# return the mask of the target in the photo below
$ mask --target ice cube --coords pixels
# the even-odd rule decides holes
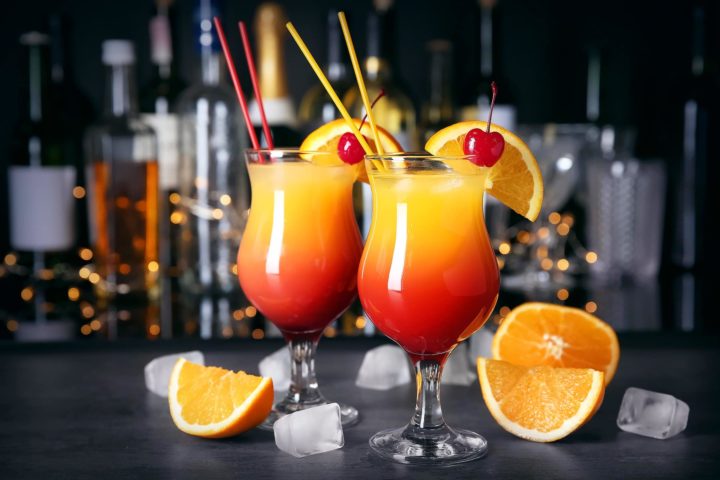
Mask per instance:
[[[340,406],[336,403],[331,403],[295,412],[282,417],[275,422],[273,426],[276,445],[282,451],[299,458],[341,448],[344,444],[344,436],[342,428]]]
[[[475,381],[476,376],[470,363],[467,342],[463,342],[456,347],[450,355],[443,369],[442,378],[442,383],[446,385],[462,385],[466,386],[471,384]]]
[[[387,390],[394,387],[410,383],[412,377],[409,362],[405,353],[400,347],[393,345],[384,345],[367,351],[364,357],[355,382],[358,387],[379,390]]]
[[[271,377],[273,381],[274,390],[284,392],[288,390],[291,382],[291,362],[289,349],[284,347],[263,358],[259,363],[259,371],[261,376],[266,377]]]
[[[481,356],[487,358],[492,358],[492,341],[494,334],[492,330],[487,326],[485,326],[471,336],[469,340],[468,339],[469,345],[468,351],[470,358],[471,365],[472,365],[474,369],[477,363],[477,358]]]
[[[686,429],[690,409],[686,403],[670,395],[632,387],[626,390],[620,408],[617,420],[618,427],[624,431],[658,439],[666,439],[676,435]]]
[[[449,177],[445,177],[442,182],[438,181],[432,182],[432,186],[430,190],[432,194],[440,194],[451,191],[455,191],[467,180],[463,178],[454,178],[451,176]]]
[[[163,397],[168,397],[168,386],[173,367],[179,358],[184,358],[189,361],[197,364],[204,365],[204,356],[202,352],[198,351],[191,351],[158,357],[149,362],[144,369],[146,388],[156,394]]]

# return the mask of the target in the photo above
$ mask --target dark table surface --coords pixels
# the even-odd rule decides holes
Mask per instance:
[[[484,459],[445,469],[414,468],[382,461],[370,453],[366,441],[376,431],[408,422],[413,408],[414,385],[382,392],[359,389],[353,383],[365,350],[384,342],[379,339],[324,339],[319,349],[318,368],[320,383],[327,398],[354,404],[363,415],[358,426],[345,429],[345,448],[299,460],[276,449],[272,432],[254,430],[228,440],[207,440],[184,435],[173,426],[165,400],[145,391],[142,367],[155,356],[198,348],[206,353],[206,363],[256,373],[258,360],[281,346],[277,341],[190,341],[97,343],[93,342],[47,345],[0,345],[0,479],[31,478],[206,478],[377,478],[720,478],[720,343],[717,337],[674,334],[638,334],[621,336],[622,356],[618,373],[606,393],[604,404],[589,423],[567,439],[551,444],[530,443],[505,433],[489,415],[476,383],[468,387],[444,386],[442,396],[447,423],[482,433],[489,441],[489,453]],[[672,394],[690,404],[688,430],[673,439],[661,441],[621,432],[614,423],[623,393],[630,385]]]

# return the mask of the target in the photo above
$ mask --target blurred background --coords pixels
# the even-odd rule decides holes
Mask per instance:
[[[720,55],[719,12],[714,2],[595,2],[504,0],[285,2],[186,0],[131,0],[111,2],[33,0],[16,4],[0,21],[0,94],[3,110],[0,126],[0,340],[39,341],[101,338],[248,337],[260,340],[280,334],[244,297],[237,284],[235,258],[249,206],[249,189],[241,153],[249,141],[209,19],[221,16],[245,87],[249,86],[236,20],[248,21],[265,102],[276,145],[297,146],[308,132],[338,115],[283,25],[291,19],[352,112],[363,115],[336,17],[338,8],[346,11],[372,96],[382,88],[387,95],[377,106],[378,120],[409,150],[421,150],[425,140],[440,128],[463,119],[487,119],[490,79],[500,86],[494,121],[519,133],[536,153],[545,177],[545,205],[540,219],[531,225],[489,198],[486,207],[487,223],[498,257],[504,287],[490,329],[519,302],[537,300],[568,304],[597,314],[619,330],[712,330],[720,325],[710,311],[711,275],[720,266],[709,248],[714,234],[710,210],[720,202],[711,180],[717,177],[717,140]],[[377,334],[357,303],[325,331],[326,336]],[[359,186],[355,194],[357,220],[365,232],[369,191]],[[103,169],[109,160],[123,166],[112,185]]]

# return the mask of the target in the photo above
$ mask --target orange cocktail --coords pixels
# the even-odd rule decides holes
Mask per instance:
[[[362,242],[354,214],[352,200],[352,187],[359,169],[349,165],[331,165],[331,153],[284,150],[257,151],[249,150],[247,156],[252,195],[250,215],[238,254],[238,277],[246,296],[264,315],[280,329],[289,344],[293,361],[292,384],[287,398],[278,404],[268,421],[269,425],[280,415],[326,402],[316,387],[313,365],[314,349],[325,327],[343,313],[356,296],[357,269],[362,249]],[[343,410],[344,420],[351,424],[357,417],[357,411]]]
[[[309,162],[300,161],[263,164],[249,164],[249,171],[253,191],[251,212],[238,255],[238,273],[240,282],[247,296],[259,310],[286,335],[319,333],[347,308],[356,295],[356,275],[362,244],[352,205],[352,187],[356,173],[350,166],[318,166]]]
[[[499,280],[497,263],[483,220],[483,195],[486,170],[477,169],[477,175],[459,175],[452,171],[432,171],[372,172],[372,182],[375,213],[360,271],[359,284],[361,299],[366,312],[382,332],[402,346],[414,360],[445,354],[481,327],[493,309],[498,296]]]
[[[454,347],[481,327],[496,304],[499,288],[499,276],[497,262],[486,231],[483,215],[483,198],[488,169],[474,166],[464,157],[445,158],[399,154],[391,156],[365,157],[373,194],[373,220],[359,269],[359,295],[365,311],[378,328],[407,351],[422,380],[415,417],[407,428],[382,432],[371,438],[370,445],[381,456],[410,463],[456,463],[483,455],[487,447],[483,438],[472,432],[450,429],[443,421],[439,401],[439,382],[443,364]]]

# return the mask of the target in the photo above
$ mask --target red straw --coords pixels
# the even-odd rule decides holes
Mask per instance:
[[[225,36],[223,29],[218,17],[213,17],[214,23],[223,51],[234,87],[245,119],[245,121],[253,148],[257,150],[261,148],[256,134],[252,125],[247,104],[240,83],[236,70]]]
[[[265,113],[261,94],[257,78],[257,75],[252,51],[244,21],[239,21],[239,27],[251,80],[261,119],[264,134],[269,148],[273,149],[274,145]]]

